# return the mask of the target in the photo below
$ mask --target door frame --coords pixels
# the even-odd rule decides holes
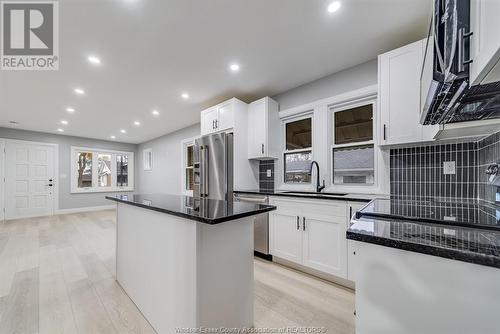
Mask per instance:
[[[54,149],[53,161],[54,165],[54,176],[56,187],[54,187],[54,196],[52,208],[52,215],[54,215],[58,212],[59,208],[59,145],[55,143],[40,142],[12,139],[4,138],[0,138],[1,156],[0,162],[1,164],[0,168],[1,174],[1,182],[3,190],[2,194],[0,196],[0,204],[2,209],[1,220],[5,220],[6,189],[5,175],[6,163],[6,152],[5,147],[10,143],[14,144],[16,143],[20,144],[37,145],[53,147]]]

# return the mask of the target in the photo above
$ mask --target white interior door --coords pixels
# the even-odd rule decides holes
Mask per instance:
[[[6,141],[5,146],[5,219],[12,219],[41,216],[50,215],[54,215],[55,169],[55,146],[34,143],[12,142]]]

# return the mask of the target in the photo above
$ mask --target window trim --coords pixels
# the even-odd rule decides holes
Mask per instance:
[[[306,152],[310,151],[312,160],[314,160],[314,110],[309,110],[298,115],[281,119],[282,127],[282,149],[283,165],[283,169],[282,180],[284,185],[312,185],[312,176],[309,182],[286,182],[286,154],[290,154],[297,153]],[[306,119],[311,118],[311,147],[291,150],[286,150],[286,128],[287,124]]]
[[[112,150],[95,148],[71,146],[70,162],[71,166],[70,171],[71,175],[70,176],[71,189],[70,193],[74,194],[79,193],[93,193],[134,191],[134,152]],[[128,186],[116,186],[117,176],[116,168],[111,168],[111,176],[114,186],[106,187],[98,187],[98,154],[106,154],[111,155],[111,166],[116,167],[116,155],[128,155]],[[81,152],[88,152],[92,153],[92,187],[78,188],[78,178],[76,164],[77,154]]]
[[[331,165],[331,171],[330,175],[331,179],[331,188],[339,189],[340,188],[351,188],[364,189],[368,188],[373,189],[378,188],[379,184],[379,164],[380,148],[378,144],[377,119],[378,116],[377,111],[377,97],[371,98],[362,98],[339,104],[332,104],[327,106],[329,114],[331,115],[329,125],[331,128],[331,137],[329,154],[329,158]],[[335,168],[333,159],[334,155],[334,149],[364,146],[367,145],[373,145],[374,155],[373,183],[358,184],[354,183],[340,184],[335,184]],[[373,136],[372,140],[355,142],[344,144],[335,144],[335,113],[363,106],[369,105],[370,103],[372,106],[372,117]]]
[[[189,146],[193,146],[193,148],[195,144],[195,140],[199,137],[191,137],[193,138],[188,138],[181,141],[181,194],[187,196],[193,196],[193,190],[186,189],[186,181],[187,173],[186,175],[187,163],[187,149]]]

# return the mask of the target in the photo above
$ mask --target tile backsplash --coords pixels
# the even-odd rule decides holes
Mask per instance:
[[[390,196],[411,199],[440,198],[446,200],[464,200],[468,199],[481,200],[493,203],[500,202],[500,187],[488,184],[488,175],[484,172],[490,164],[500,162],[500,131],[477,142],[444,144],[415,147],[395,148],[390,150]],[[455,174],[444,174],[444,162],[455,162]]]
[[[488,175],[484,172],[490,164],[499,162],[500,156],[500,132],[493,134],[479,142],[478,151],[479,149],[479,175],[478,184],[479,198],[486,201],[494,203],[498,201],[497,198],[500,193],[500,187],[494,186],[488,184]]]
[[[274,160],[263,160],[259,162],[259,190],[262,191],[273,191],[274,189]],[[268,176],[267,171],[270,170],[270,176]]]
[[[456,143],[415,147],[395,148],[390,150],[390,196],[408,199],[418,199],[439,198],[444,200],[461,199],[478,199],[478,142],[469,143]],[[444,163],[450,163],[452,170],[450,174],[445,174]]]

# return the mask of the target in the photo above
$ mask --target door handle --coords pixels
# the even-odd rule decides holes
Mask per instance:
[[[300,222],[299,224],[300,217],[299,216],[295,217],[297,218],[296,223],[297,221],[297,230],[300,230]]]
[[[386,124],[384,124],[383,127],[383,139],[385,142],[386,138]]]
[[[306,227],[306,219],[307,218],[303,217],[303,231],[305,231]]]

